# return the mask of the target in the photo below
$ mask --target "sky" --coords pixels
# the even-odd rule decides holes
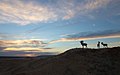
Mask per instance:
[[[30,56],[51,55],[55,55],[63,52],[69,49],[74,48],[80,48],[81,46],[79,42],[79,41],[84,40],[84,42],[88,44],[88,48],[97,48],[96,45],[98,41],[102,42],[107,43],[109,47],[111,47],[120,46],[120,0],[0,0],[0,56]],[[102,45],[101,48],[103,47]]]

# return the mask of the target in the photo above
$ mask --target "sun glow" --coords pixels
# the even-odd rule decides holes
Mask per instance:
[[[30,57],[34,57],[38,55],[33,54],[19,54],[16,56],[21,56]]]

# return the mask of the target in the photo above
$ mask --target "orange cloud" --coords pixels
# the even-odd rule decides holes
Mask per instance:
[[[30,39],[28,40],[0,40],[0,43],[1,47],[6,47],[15,46],[13,47],[18,46],[31,46],[29,47],[34,46],[45,46],[47,44],[45,43],[39,39]]]
[[[10,51],[17,51],[30,52],[43,52],[52,51],[50,50],[54,48],[46,48],[34,47],[7,47],[2,50],[6,52],[7,50],[7,52]]]

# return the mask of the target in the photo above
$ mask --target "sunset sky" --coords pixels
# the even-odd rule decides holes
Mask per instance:
[[[77,48],[81,47],[79,41],[83,40],[87,43],[89,48],[96,48],[96,45],[98,41],[100,41],[108,44],[110,46],[108,47],[120,46],[120,0],[0,0],[0,56],[30,56],[47,55],[51,55],[58,54],[72,48]]]

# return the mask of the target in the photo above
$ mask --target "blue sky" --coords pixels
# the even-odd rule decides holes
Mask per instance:
[[[11,0],[1,0],[0,3],[0,56],[34,56],[43,55],[54,54],[58,54],[65,51],[66,50],[72,48],[81,47],[79,41],[83,40],[87,43],[89,48],[96,48],[96,45],[98,41],[108,43],[109,47],[118,46],[120,46],[120,23],[119,25],[120,19],[120,1],[118,0]]]

